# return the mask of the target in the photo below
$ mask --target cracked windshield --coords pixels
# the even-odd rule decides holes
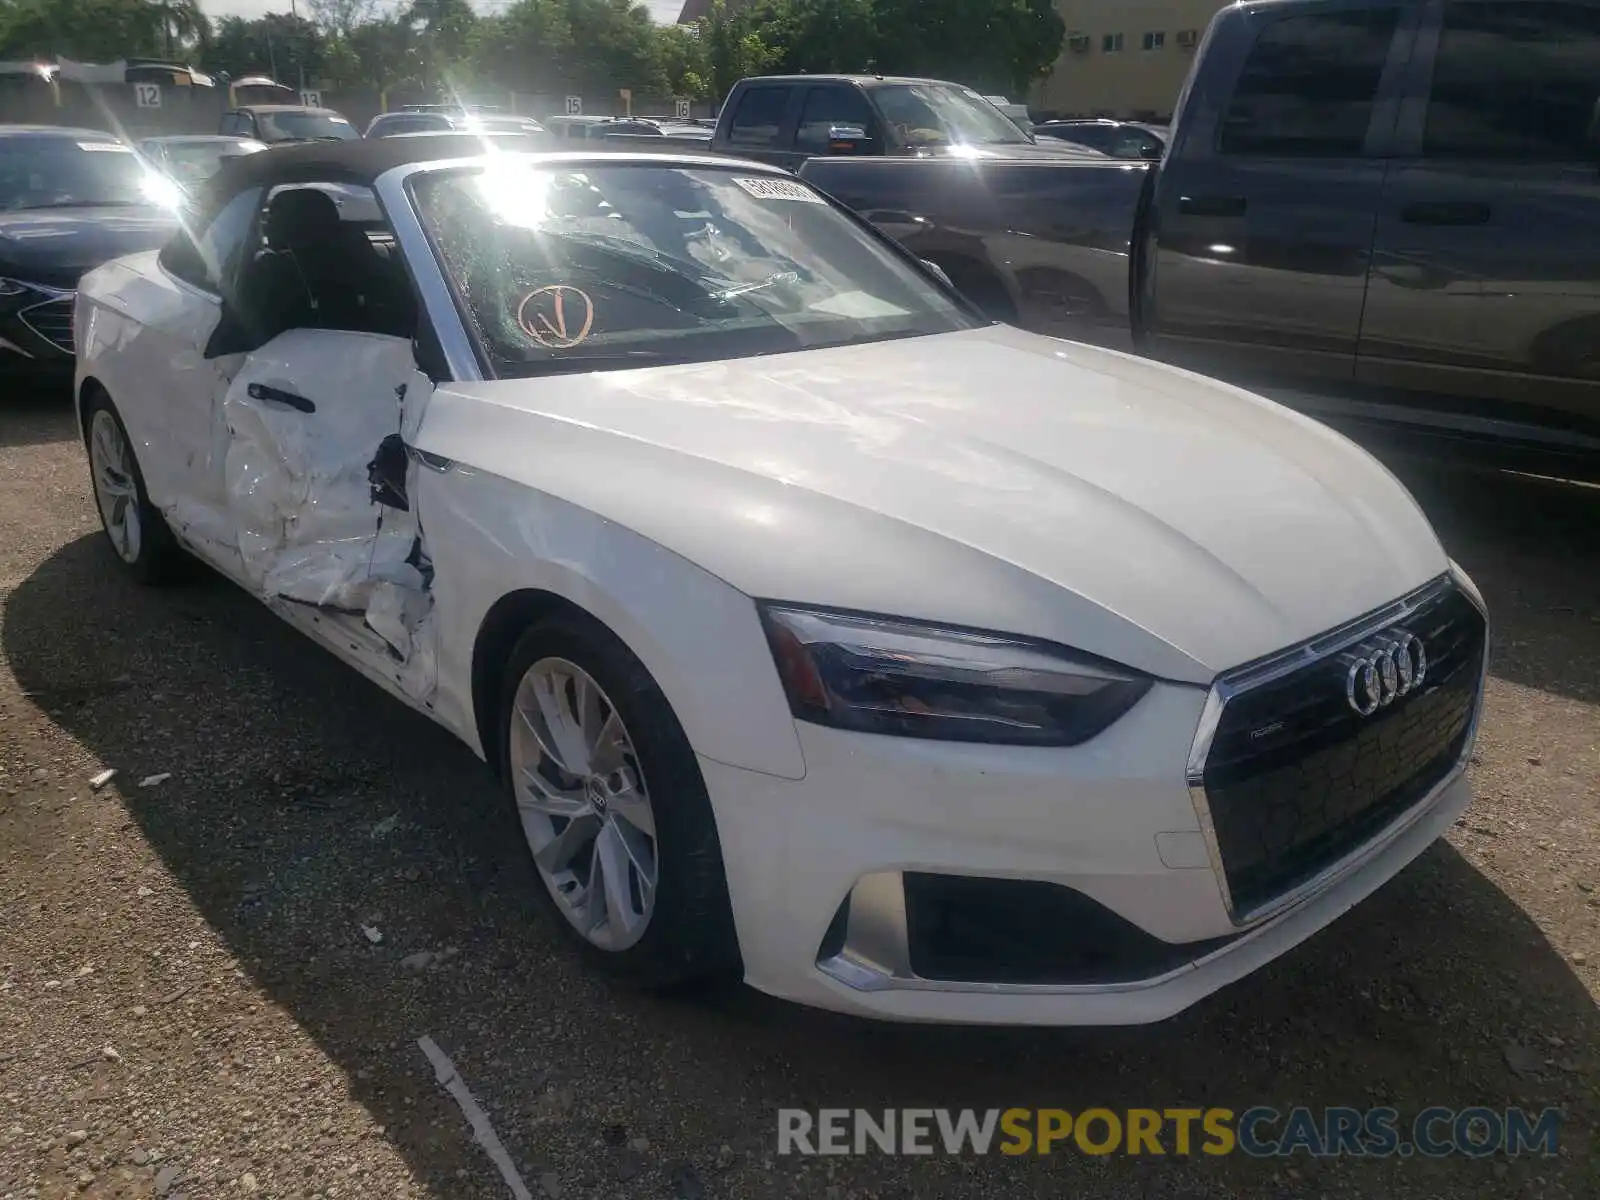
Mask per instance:
[[[559,172],[526,164],[498,164],[485,169],[428,175],[414,184],[415,203],[465,306],[485,354],[498,375],[522,375],[709,360],[918,336],[971,327],[976,323],[948,296],[890,248],[876,242],[809,187],[793,179],[724,169],[618,165]]]

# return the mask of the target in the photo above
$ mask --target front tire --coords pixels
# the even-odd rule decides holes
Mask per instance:
[[[141,583],[152,585],[168,582],[181,576],[184,556],[161,514],[150,502],[145,482],[127,431],[109,396],[98,388],[89,398],[84,409],[84,425],[93,493],[105,535],[122,567]]]
[[[502,777],[528,844],[542,897],[588,962],[618,981],[653,991],[737,976],[739,957],[715,820],[694,752],[660,688],[628,649],[599,623],[574,614],[550,618],[529,628],[513,650],[504,679],[500,712]]]

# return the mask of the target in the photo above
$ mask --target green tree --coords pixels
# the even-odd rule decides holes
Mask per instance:
[[[167,49],[163,9],[151,0],[5,0],[0,5],[0,58],[20,59],[64,57],[87,62],[112,62],[131,57],[156,57]]]
[[[582,95],[601,95],[625,87],[638,93],[659,95],[667,88],[657,51],[657,32],[647,7],[632,0],[566,0],[567,17],[573,37],[567,68],[570,81]]]
[[[382,90],[422,90],[427,70],[419,33],[408,21],[398,18],[367,22],[355,27],[342,41],[345,51],[340,55],[342,63],[352,60],[357,64],[358,76],[347,81]]]
[[[269,73],[282,82],[297,86],[303,69],[307,81],[323,78],[329,41],[321,30],[309,20],[284,14],[270,14],[251,21],[235,16],[222,18],[216,23],[200,64],[213,73],[227,73],[232,79],[259,72]]]
[[[880,53],[876,11],[872,0],[771,0],[755,9],[752,18],[777,56],[776,69],[799,73],[859,72]]]
[[[780,61],[780,51],[768,44],[757,30],[757,16],[751,9],[739,8],[730,10],[724,0],[715,0],[708,16],[699,24],[706,48],[709,86],[712,96],[719,102],[740,78],[765,73]]]
[[[162,33],[163,53],[169,58],[185,46],[203,47],[210,37],[210,22],[200,7],[198,0],[150,0],[150,7],[155,11]]]
[[[348,36],[354,29],[373,20],[379,7],[378,0],[307,0],[306,8],[314,22],[331,35],[343,38]]]
[[[469,0],[414,0],[405,14],[414,27],[418,27],[424,43],[439,61],[449,61],[459,58],[465,50],[478,19]]]
[[[873,0],[877,34],[875,59],[881,71],[948,78],[973,86],[1019,94],[1050,69],[1059,54],[1066,26],[1049,0]]]
[[[565,4],[557,0],[516,0],[502,14],[480,20],[473,34],[469,55],[470,71],[504,89],[553,94],[567,86],[565,62],[572,45],[572,30]]]
[[[659,28],[656,34],[656,50],[661,74],[671,95],[700,100],[709,94],[709,61],[706,46],[699,26],[672,25]]]
[[[575,93],[599,99],[626,87],[641,95],[663,92],[670,84],[662,52],[662,31],[652,24],[647,7],[632,0],[516,0],[500,15],[481,19],[473,35],[466,72],[477,83],[487,82],[508,90],[549,95]]]

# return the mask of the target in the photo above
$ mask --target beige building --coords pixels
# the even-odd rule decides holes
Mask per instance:
[[[1067,28],[1062,53],[1051,75],[1035,87],[1027,100],[1035,114],[1054,116],[1110,116],[1147,120],[1165,120],[1171,115],[1177,96],[1193,61],[1196,45],[1213,15],[1227,4],[1220,0],[1054,0]]]

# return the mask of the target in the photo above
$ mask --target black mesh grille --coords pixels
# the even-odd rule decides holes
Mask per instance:
[[[1446,585],[1408,613],[1350,647],[1236,695],[1225,705],[1204,767],[1203,782],[1219,851],[1236,912],[1246,914],[1293,888],[1370,839],[1441,781],[1461,757],[1477,703],[1487,626],[1477,607],[1453,585]],[[1365,718],[1352,709],[1346,694],[1350,665],[1407,632],[1421,639],[1428,659],[1422,685]]]
[[[72,354],[74,349],[72,328],[73,301],[70,297],[35,305],[25,310],[20,314],[23,321],[38,334],[62,350]]]

